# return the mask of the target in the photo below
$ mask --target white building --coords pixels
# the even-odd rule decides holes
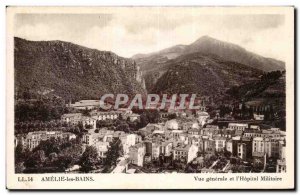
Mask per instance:
[[[73,104],[68,104],[67,107],[69,107],[80,110],[91,109],[99,108],[100,106],[100,100],[81,100],[77,102],[76,102]]]
[[[260,130],[260,126],[258,125],[250,125],[250,129],[256,130]]]
[[[176,147],[175,146],[173,153],[173,158],[179,160],[179,159],[183,159],[188,163],[192,161],[193,159],[197,157],[197,152],[198,154],[199,148],[195,145],[180,145]]]
[[[63,114],[61,118],[62,121],[68,123],[73,123],[73,121],[81,119],[82,115],[82,113],[70,113],[66,114]]]
[[[265,153],[265,142],[264,138],[260,137],[255,137],[254,139],[253,137],[252,150],[252,156],[259,157],[263,157]]]
[[[281,137],[281,133],[280,129],[276,128],[272,128],[270,129],[262,130],[262,137],[276,138],[280,138]]]
[[[122,143],[123,149],[124,154],[129,154],[129,149],[130,147],[135,145],[136,143],[136,139],[137,135],[135,134],[126,134],[121,137],[120,138]]]
[[[138,166],[143,166],[144,158],[146,152],[144,144],[140,143],[130,147],[129,155],[130,163],[134,164]]]
[[[97,120],[90,117],[84,116],[83,115],[81,119],[77,121],[77,125],[79,122],[82,122],[84,128],[87,128],[85,127],[90,126],[89,130],[90,129],[91,129],[95,130],[96,128],[96,124]]]
[[[242,136],[247,137],[263,137],[263,135],[261,131],[259,130],[253,129],[249,129],[244,131],[244,135]]]
[[[244,159],[242,160],[246,159],[246,157],[247,147],[245,143],[238,143],[237,146],[238,153],[237,153],[239,158]]]
[[[109,142],[96,142],[98,143],[94,144],[94,146],[97,150],[99,157],[104,158],[106,158],[106,154],[108,150],[109,146]]]
[[[198,112],[197,115],[199,124],[202,126],[204,126],[207,122],[207,121],[210,117],[210,115],[206,112]]]
[[[158,143],[154,143],[156,142],[152,143],[152,159],[158,159],[160,154],[160,144]]]
[[[38,146],[39,145],[41,141],[43,141],[47,140],[51,138],[61,139],[65,139],[69,140],[77,138],[76,137],[76,135],[72,133],[68,132],[54,131],[36,131],[34,132],[30,132],[27,134],[25,138],[21,138],[20,142],[16,142],[18,143],[22,143],[23,147],[28,149],[31,150]]]
[[[226,139],[225,137],[217,136],[215,138],[214,136],[215,143],[215,147],[216,151],[221,152],[219,151],[224,151],[226,146]]]
[[[187,141],[187,134],[184,133],[183,130],[179,130],[176,129],[172,130],[171,131],[171,136],[173,139],[173,141],[178,142],[183,142]]]
[[[227,140],[226,143],[226,150],[229,152],[233,153],[233,145],[232,140]]]
[[[286,172],[286,145],[285,141],[281,140],[283,141],[279,141],[279,159],[277,160],[276,171],[277,173]]]
[[[200,138],[201,132],[199,129],[193,128],[188,130],[188,135],[191,137]]]
[[[247,127],[248,129],[248,124],[238,123],[229,123],[228,126],[229,129],[234,130],[239,130],[244,131]]]
[[[170,156],[172,152],[172,145],[173,147],[172,142],[162,142],[160,148],[161,153],[165,156]]]
[[[91,112],[91,117],[94,119],[101,121],[110,120],[114,120],[118,118],[121,113],[119,112],[114,111],[102,112],[96,111],[98,112]]]
[[[252,148],[252,156],[263,157],[266,153],[267,157],[278,157],[280,149],[279,148],[279,139],[273,138],[256,137],[253,139]]]
[[[113,140],[114,134],[115,132],[111,130],[102,129],[97,133],[92,132],[94,131],[90,131],[90,132],[83,135],[82,138],[82,142],[85,144],[89,145],[93,145],[97,143],[98,142],[102,142],[100,141],[107,142],[111,142]]]
[[[61,118],[62,121],[68,123],[68,124],[77,125],[80,123],[82,123],[84,128],[88,125],[92,128],[90,129],[96,129],[96,119],[92,118],[93,117],[84,116],[80,113],[70,113],[68,114],[64,114]]]
[[[140,119],[140,115],[139,114],[131,113],[133,114],[129,114],[127,117],[129,120],[130,121],[132,122],[137,121]]]
[[[257,120],[261,121],[264,120],[264,115],[254,114],[253,115],[254,119]]]
[[[170,130],[178,130],[179,129],[179,125],[177,121],[174,119],[172,120],[167,121],[165,125],[165,129]]]

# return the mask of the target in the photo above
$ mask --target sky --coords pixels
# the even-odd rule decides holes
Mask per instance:
[[[224,41],[240,45],[249,51],[256,53],[263,56],[285,61],[284,51],[282,46],[286,43],[284,38],[285,28],[285,19],[284,15],[272,15],[268,14],[252,15],[226,15],[222,14],[216,15],[204,15],[199,12],[186,12],[156,11],[154,8],[149,10],[137,10],[130,12],[124,12],[83,14],[17,14],[15,17],[15,36],[29,40],[37,41],[44,40],[61,40],[100,50],[111,51],[123,57],[130,57],[139,53],[150,53],[176,45],[181,44],[190,44],[205,35]]]

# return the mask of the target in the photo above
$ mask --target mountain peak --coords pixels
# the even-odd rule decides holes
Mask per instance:
[[[202,39],[203,40],[217,40],[213,38],[208,35],[203,35],[205,36],[201,36],[198,40]]]
[[[205,41],[220,41],[207,35],[203,35],[205,36],[202,36],[192,43],[192,44],[199,43]]]
[[[228,42],[219,40],[214,38],[207,35],[201,37],[191,44],[191,46],[195,46],[203,44],[202,45],[202,46],[206,46],[210,45],[212,46],[214,45],[220,47],[218,46],[233,48],[242,50],[246,50],[238,45]]]
[[[150,60],[145,60],[149,62],[150,66],[153,66],[153,62],[157,61],[159,65],[163,60],[167,60],[176,58],[185,55],[195,53],[208,54],[212,54],[218,56],[225,61],[229,61],[244,64],[257,69],[265,71],[281,70],[285,70],[285,63],[274,59],[264,57],[249,51],[242,47],[236,44],[220,40],[207,35],[203,35],[194,42],[189,45],[178,45],[162,50],[159,52],[148,54],[143,55],[145,56],[141,56],[137,63],[144,62],[146,57]],[[143,69],[143,65],[140,67]]]

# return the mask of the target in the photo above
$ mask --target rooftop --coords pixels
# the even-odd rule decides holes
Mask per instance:
[[[179,144],[181,145],[177,145],[174,149],[175,150],[188,151],[190,147],[190,145],[189,145]]]
[[[66,113],[68,114],[63,114],[62,117],[73,117],[77,116],[78,117],[82,115],[82,113]]]
[[[253,141],[263,141],[263,138],[261,137],[257,137],[253,138]]]
[[[117,114],[121,114],[121,112],[117,111],[109,111],[105,112],[101,111],[96,111],[98,112],[92,112],[91,115],[93,116],[106,115]]]
[[[197,115],[200,116],[208,116],[210,115],[206,112],[197,112]]]
[[[243,132],[246,133],[263,133],[259,130],[255,129],[247,129]]]
[[[237,126],[244,127],[248,127],[248,124],[242,123],[229,123],[228,126]]]
[[[73,103],[75,104],[70,104],[70,107],[77,107],[92,106],[100,106],[100,100],[81,100],[78,102]]]

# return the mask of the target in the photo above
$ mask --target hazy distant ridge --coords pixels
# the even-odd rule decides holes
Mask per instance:
[[[230,43],[221,41],[208,36],[204,36],[189,45],[178,45],[156,52],[148,54],[138,54],[131,57],[137,61],[137,62],[150,60],[154,58],[160,58],[164,57],[168,59],[173,59],[182,55],[199,52],[206,54],[211,54],[216,55],[223,58],[224,60],[231,61],[244,64],[251,67],[259,69],[264,71],[283,70],[285,69],[285,63],[276,59],[268,58],[259,55],[248,51],[245,49],[235,44]],[[142,62],[140,67],[144,67]]]

